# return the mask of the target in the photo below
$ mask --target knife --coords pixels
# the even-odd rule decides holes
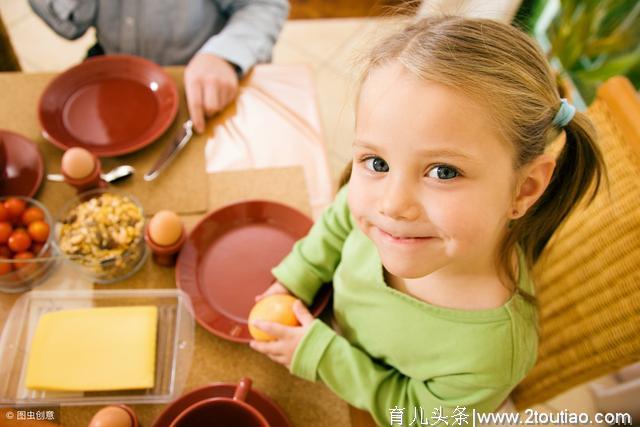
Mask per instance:
[[[177,154],[190,140],[193,134],[193,124],[191,120],[187,120],[183,125],[182,128],[177,135],[175,139],[168,144],[154,165],[144,176],[144,181],[153,181],[167,165],[174,159]]]

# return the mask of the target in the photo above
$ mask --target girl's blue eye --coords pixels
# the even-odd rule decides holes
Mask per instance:
[[[369,169],[376,172],[389,172],[389,167],[386,161],[379,157],[371,157],[366,159],[365,160],[365,166]]]
[[[427,176],[438,179],[443,180],[449,180],[454,178],[459,175],[459,172],[454,168],[444,165],[439,165],[434,167],[428,172]],[[435,174],[433,173],[435,170]]]

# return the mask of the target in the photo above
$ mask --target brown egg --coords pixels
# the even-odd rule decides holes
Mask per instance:
[[[149,236],[154,243],[161,246],[168,246],[174,244],[180,239],[182,232],[182,224],[181,220],[177,214],[171,211],[165,210],[156,213],[151,219],[149,223]]]
[[[92,154],[86,149],[79,147],[74,147],[65,151],[65,152],[62,158],[61,167],[64,172],[70,177],[74,179],[81,179],[90,175],[95,170],[95,160]]]
[[[131,417],[125,409],[115,406],[106,406],[96,413],[91,420],[88,427],[130,427],[133,425]]]

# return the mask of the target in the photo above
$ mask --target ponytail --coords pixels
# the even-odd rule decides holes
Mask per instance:
[[[606,171],[602,153],[595,142],[595,130],[585,113],[576,113],[572,120],[565,127],[566,141],[558,157],[555,170],[548,186],[542,195],[523,217],[513,222],[506,235],[499,253],[498,265],[506,266],[509,277],[513,280],[515,276],[510,263],[510,255],[516,243],[521,243],[528,266],[531,267],[539,258],[555,231],[583,198],[592,189],[588,203],[592,202],[598,192],[602,180],[606,178]]]

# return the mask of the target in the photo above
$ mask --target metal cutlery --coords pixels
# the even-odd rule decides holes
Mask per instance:
[[[112,183],[112,182],[126,178],[130,176],[135,173],[135,168],[129,165],[122,165],[116,167],[107,173],[101,174],[101,178],[108,183]],[[62,174],[47,174],[47,180],[55,182],[64,182],[64,178]]]

